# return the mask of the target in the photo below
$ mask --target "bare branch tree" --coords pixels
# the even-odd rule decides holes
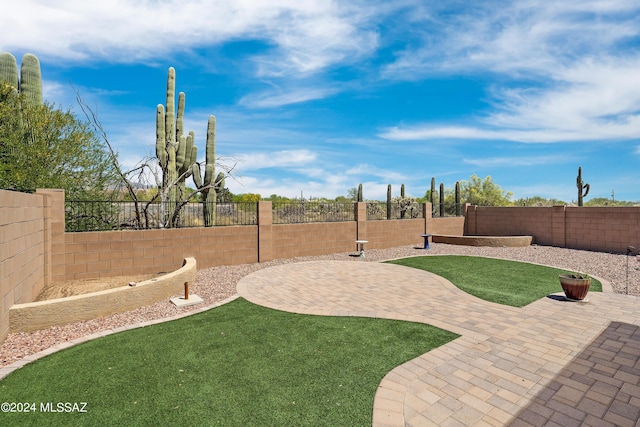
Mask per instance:
[[[121,181],[134,204],[136,216],[136,228],[148,228],[150,224],[150,218],[149,207],[159,200],[160,210],[158,225],[162,227],[175,227],[179,225],[180,212],[194,194],[198,194],[209,189],[216,189],[220,191],[221,180],[216,180],[209,185],[198,187],[190,195],[183,186],[184,180],[191,175],[192,171],[188,170],[180,174],[171,180],[167,180],[166,171],[161,170],[157,159],[152,156],[146,156],[133,169],[125,170],[118,159],[118,154],[110,142],[108,136],[95,111],[83,100],[78,91],[74,88],[76,95],[76,100],[88,122],[95,132],[103,141],[108,148],[111,160],[120,177]],[[140,183],[148,181],[148,175],[153,176],[155,189],[159,190],[149,201],[141,201],[136,190]],[[230,177],[235,179],[234,172],[237,162],[231,157],[227,158],[217,157],[215,163],[223,172],[223,178]],[[165,212],[165,208],[169,206],[170,192],[177,192],[177,203],[170,205],[171,212]],[[221,159],[230,159],[234,163],[230,166]],[[201,161],[198,165],[206,163]]]

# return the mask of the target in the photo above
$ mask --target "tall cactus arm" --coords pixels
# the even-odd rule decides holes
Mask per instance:
[[[165,123],[165,114],[164,107],[161,103],[157,106],[156,117],[156,156],[158,159],[160,166],[163,170],[166,168],[167,162],[166,138]]]
[[[216,119],[214,115],[210,115],[208,122],[206,144],[206,161],[207,165],[215,165],[216,157],[215,148],[216,150]]]
[[[578,175],[576,179],[576,184],[578,191],[578,206],[583,206],[583,198],[587,196],[590,188],[590,185],[586,183],[582,180],[582,171],[580,166],[578,169]],[[582,191],[585,190],[584,192]]]
[[[192,131],[190,131],[191,142],[190,150],[188,150],[188,165],[192,165],[196,163],[197,161],[197,152],[198,150],[196,145],[195,147],[195,133]]]
[[[166,98],[165,128],[165,130],[167,143],[174,143],[175,139],[175,107],[175,69],[171,66],[168,71]]]
[[[430,202],[435,205],[436,184],[435,177],[432,177],[431,182],[431,189]]]
[[[184,167],[186,160],[187,153],[186,155],[188,140],[188,136],[182,135],[177,141],[178,143],[176,153],[176,166],[178,175],[182,175],[185,171],[183,167]]]
[[[191,161],[192,152],[194,148],[194,132],[190,132],[187,136],[183,135],[180,138],[180,142],[179,151],[181,154],[179,165],[179,170],[178,172],[182,180],[189,177],[191,175],[192,171],[191,165],[194,164]]]
[[[217,193],[221,193],[224,188],[225,184],[225,176],[223,172],[219,172],[216,178],[216,181],[214,186],[215,190]]]
[[[583,186],[581,166],[580,168],[579,166],[578,173],[576,180],[576,185],[579,191],[581,191]]]
[[[180,92],[178,96],[178,105],[176,121],[176,141],[184,134],[184,116],[185,110],[186,96],[184,92]]]
[[[25,103],[28,105],[43,105],[42,90],[42,80],[39,60],[34,54],[26,53],[23,57],[19,75],[16,59],[11,53],[3,52],[0,55],[0,82],[6,82],[14,88],[15,92],[19,92],[24,94]]]
[[[199,163],[194,163],[192,166],[192,174],[194,182],[197,188],[199,189],[203,187],[203,183],[201,173],[201,169]]]
[[[26,53],[22,59],[20,83],[19,91],[25,94],[26,102],[31,105],[42,105],[43,101],[42,96],[42,80],[39,60],[34,54]]]
[[[178,175],[178,171],[176,167],[176,152],[175,148],[168,144],[167,149],[167,166],[166,183],[168,187],[172,187],[177,183]]]
[[[6,82],[14,88],[16,92],[18,91],[19,83],[18,69],[15,57],[10,53],[6,52],[2,52],[0,55],[0,82]]]
[[[204,180],[203,183],[204,186],[210,188],[213,182],[212,180],[215,173],[215,166],[207,163],[205,166]]]

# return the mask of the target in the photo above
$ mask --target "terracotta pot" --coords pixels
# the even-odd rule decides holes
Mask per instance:
[[[561,274],[559,276],[560,282],[567,299],[574,300],[584,300],[589,290],[591,283],[591,278],[576,278],[569,274]]]

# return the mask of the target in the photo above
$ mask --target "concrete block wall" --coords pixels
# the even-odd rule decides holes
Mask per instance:
[[[45,216],[45,238],[48,250],[45,259],[45,281],[48,283],[53,283],[57,281],[64,280],[65,274],[65,196],[64,190],[54,189],[37,189],[36,194],[45,196],[48,206],[49,211]]]
[[[567,207],[565,210],[566,232],[566,247],[612,252],[625,252],[628,245],[637,247],[640,243],[640,207],[591,207],[587,208]]]
[[[47,264],[47,236],[45,227],[50,215],[50,200],[47,196],[29,194],[0,190],[0,342],[5,339],[9,332],[9,309],[15,304],[29,302],[41,291],[46,284],[45,280]]]
[[[463,236],[465,233],[465,217],[446,217],[442,218],[433,218],[431,221],[430,233],[433,234],[447,235],[458,236]]]
[[[526,235],[534,235],[536,244],[547,245],[552,245],[554,241],[553,237],[552,220],[552,208],[530,207],[483,207],[471,206],[468,210],[468,221],[469,225],[467,229],[469,235],[489,236]]]
[[[344,222],[305,223],[301,224],[279,224],[273,225],[272,248],[272,259],[287,258],[302,256],[313,256],[350,251],[355,247],[356,233],[356,221]]]
[[[257,226],[221,226],[209,228],[193,228],[154,230],[106,231],[98,232],[66,233],[65,272],[65,280],[137,274],[157,273],[173,271],[180,268],[184,259],[190,257],[196,258],[199,268],[258,262],[256,247],[258,239]]]
[[[530,235],[534,237],[535,244],[608,252],[625,253],[628,245],[636,246],[640,245],[640,207],[577,207],[573,206],[535,207],[479,207],[471,206],[467,212],[466,234],[485,236]]]
[[[183,259],[187,257],[195,257],[199,268],[269,261],[274,259],[321,255],[355,250],[355,239],[369,240],[368,248],[383,248],[411,244],[421,244],[421,237],[430,221],[430,204],[425,209],[427,218],[417,219],[366,221],[366,203],[359,203],[354,207],[357,221],[291,224],[272,224],[272,203],[268,202],[258,202],[258,226],[229,226],[156,230],[103,231],[98,232],[64,233],[64,276],[59,280],[67,280],[135,274],[158,273],[175,270],[180,267]],[[462,234],[464,218],[443,218],[436,221],[453,234]]]
[[[418,246],[422,245],[424,240],[420,235],[425,233],[425,220],[421,218],[419,219],[385,220],[367,221],[367,227],[366,240],[369,241],[365,249],[381,249],[390,247],[414,244]]]

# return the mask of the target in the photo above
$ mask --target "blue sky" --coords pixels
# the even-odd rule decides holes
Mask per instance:
[[[217,154],[223,164],[235,165],[234,178],[226,180],[231,192],[334,198],[363,182],[365,199],[384,199],[388,183],[396,196],[402,182],[410,195],[423,196],[433,176],[448,187],[475,174],[492,179],[516,198],[538,196],[577,200],[576,175],[582,165],[583,179],[591,185],[590,196],[640,201],[640,3],[636,0],[485,1],[363,0],[107,0],[95,3],[84,0],[22,0],[3,7],[7,18],[0,27],[0,51],[9,51],[19,60],[26,51],[36,54],[41,61],[45,100],[76,111],[74,87],[96,112],[126,168],[155,153],[155,106],[165,101],[167,68],[176,68],[177,90],[186,93],[186,128],[194,130],[200,157],[204,158],[207,117],[212,113],[217,119]]]

